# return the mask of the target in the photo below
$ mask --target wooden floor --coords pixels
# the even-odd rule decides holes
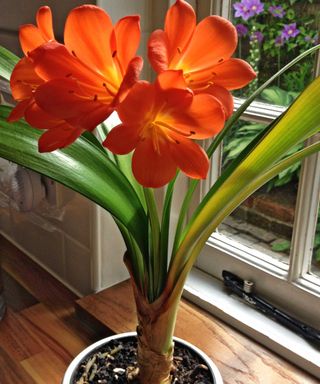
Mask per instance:
[[[78,354],[84,347],[97,340],[101,335],[86,328],[77,318],[74,311],[74,303],[77,297],[0,236],[0,254],[2,261],[4,286],[8,304],[8,308],[5,317],[0,323],[0,384],[60,384],[65,369],[74,356]]]

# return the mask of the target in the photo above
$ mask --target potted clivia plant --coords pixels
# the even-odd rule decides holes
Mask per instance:
[[[72,10],[66,21],[63,44],[57,42],[53,32],[50,8],[41,6],[37,14],[37,26],[25,25],[20,28],[20,41],[25,57],[19,60],[3,47],[0,52],[0,75],[10,81],[12,95],[18,104],[13,108],[0,106],[0,156],[48,176],[84,195],[110,212],[119,228],[127,247],[124,262],[130,274],[137,310],[137,365],[130,375],[140,384],[167,384],[172,382],[174,341],[173,335],[177,311],[185,280],[207,239],[223,219],[254,191],[278,173],[306,156],[319,150],[320,142],[310,145],[284,159],[283,155],[292,147],[318,132],[320,125],[320,78],[316,79],[278,119],[264,129],[223,172],[188,220],[186,215],[194,191],[200,180],[207,177],[210,158],[230,128],[259,93],[284,71],[319,47],[311,48],[282,69],[251,95],[233,115],[233,101],[230,91],[244,86],[255,78],[255,73],[245,61],[232,57],[237,45],[237,31],[229,21],[217,16],[209,16],[196,25],[195,13],[187,2],[178,0],[168,9],[163,30],[153,31],[148,42],[148,58],[157,75],[154,83],[138,80],[143,60],[135,54],[140,40],[139,16],[124,17],[113,26],[110,18],[104,10],[92,5],[84,5]],[[189,188],[183,201],[176,228],[170,228],[171,202],[177,175],[181,171],[190,178]],[[76,382],[83,383],[96,382],[97,362],[111,353],[99,354],[94,364],[91,359],[85,364],[87,370],[78,377],[67,374],[63,383]],[[153,189],[165,186],[166,190],[161,214],[157,209]],[[104,122],[115,110],[122,122],[108,132]],[[200,145],[200,140],[211,138],[211,143],[206,152]],[[102,143],[91,132],[96,128],[103,138]],[[218,374],[207,382],[222,382]],[[173,247],[168,246],[169,231],[173,238]]]

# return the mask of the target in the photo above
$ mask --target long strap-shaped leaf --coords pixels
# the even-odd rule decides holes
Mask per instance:
[[[18,62],[19,58],[11,52],[9,51],[5,48],[1,46],[0,47],[0,76],[7,80],[10,80],[10,77],[13,69],[17,62]]]
[[[254,180],[254,181],[251,185],[247,187],[247,191],[243,190],[242,198],[244,199],[251,194],[252,189],[257,189],[275,176],[283,170],[308,156],[317,152],[320,150],[320,142],[317,142],[297,152],[268,169],[264,174]],[[173,285],[168,279],[168,283],[164,292],[164,297],[169,297],[169,303],[174,302],[175,298],[181,294],[186,278],[203,247],[207,239],[207,234],[205,234],[194,246],[191,250],[187,259],[179,275]],[[216,227],[220,222],[216,222]]]
[[[253,181],[262,175],[284,154],[293,146],[309,137],[320,130],[320,110],[319,106],[320,94],[320,78],[317,78],[300,96],[274,127],[270,130],[233,171],[220,185],[218,189],[212,188],[194,214],[187,228],[186,234],[173,260],[169,273],[168,285],[172,285],[180,274],[189,258],[190,253],[197,242],[203,243],[203,239],[209,237],[218,224],[242,202],[244,198],[243,191],[246,191],[245,196],[249,196],[257,188]],[[252,183],[252,188],[247,189]],[[225,178],[222,173],[221,178]]]
[[[15,123],[8,123],[6,119],[11,109],[8,107],[0,106],[0,156],[16,163],[22,165],[47,176],[82,194],[106,209],[124,225],[133,236],[143,253],[147,244],[147,218],[143,208],[133,188],[119,169],[98,149],[84,138],[80,138],[66,149],[42,154],[38,153],[38,141],[41,131],[31,128],[28,124],[22,121]]]

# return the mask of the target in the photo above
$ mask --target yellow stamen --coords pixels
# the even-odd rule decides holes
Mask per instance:
[[[180,132],[182,131],[178,130],[173,126],[166,123],[162,121],[155,121],[154,125],[155,123],[158,126],[163,127],[177,133],[182,136],[189,137],[190,135],[190,133]],[[163,128],[162,127],[162,132],[163,130]]]

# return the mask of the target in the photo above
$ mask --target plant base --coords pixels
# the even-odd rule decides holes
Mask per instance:
[[[136,345],[137,347],[136,333],[131,332],[109,337],[91,345],[87,348],[74,359],[67,370],[63,380],[62,384],[106,383],[111,384],[138,384],[138,373],[136,357]],[[174,367],[172,374],[172,381],[176,383],[185,384],[222,384],[223,382],[220,374],[217,368],[208,357],[201,351],[189,343],[174,337],[175,344]]]

